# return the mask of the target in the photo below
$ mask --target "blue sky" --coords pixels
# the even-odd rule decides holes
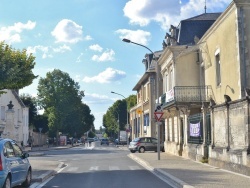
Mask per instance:
[[[45,77],[47,72],[59,69],[69,74],[75,81],[79,82],[81,89],[85,91],[85,96],[82,101],[90,107],[92,113],[96,119],[94,123],[97,130],[102,124],[102,116],[115,101],[124,97],[110,93],[114,91],[126,97],[132,94],[136,94],[132,89],[144,72],[144,68],[142,61],[146,53],[150,53],[145,48],[135,45],[122,42],[122,38],[127,38],[133,41],[147,46],[153,51],[161,50],[163,40],[171,25],[177,26],[180,20],[189,18],[204,13],[205,0],[44,0],[40,1],[36,0],[0,0],[0,40],[10,45],[16,49],[27,49],[27,53],[32,53],[36,58],[36,64],[33,73],[40,76],[31,85],[20,90],[20,93],[27,93],[33,96],[37,94],[37,85],[40,77]],[[222,12],[231,2],[231,0],[206,0],[207,12]]]

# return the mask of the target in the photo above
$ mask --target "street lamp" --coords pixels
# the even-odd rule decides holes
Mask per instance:
[[[120,142],[120,130],[119,117],[119,113],[117,111],[113,111],[117,113],[118,118],[117,123],[118,121],[118,143],[117,144],[121,143]]]
[[[161,122],[157,122],[158,128],[157,135],[158,139],[157,148],[158,156],[158,160],[160,160],[160,126]],[[143,47],[147,49],[152,53],[154,58],[152,58],[156,60],[156,57],[153,51],[146,46],[143,45],[132,41],[128,39],[125,38],[121,41],[128,43],[132,43]],[[157,102],[159,105],[159,90],[158,92],[159,87],[158,83],[158,79],[157,78],[156,85],[156,92]],[[156,66],[156,78],[158,77],[159,73],[158,66]]]
[[[113,91],[111,91],[111,93],[116,94],[121,96],[125,99],[126,103],[126,107],[127,119],[127,125],[130,131],[129,125],[128,116],[128,108],[127,110],[128,106],[125,96],[124,96],[121,94],[117,93]],[[129,139],[127,134],[127,145],[129,145]],[[126,130],[126,132],[127,132],[127,131]]]
[[[155,58],[155,55],[153,51],[146,46],[143,45],[132,41],[128,39],[125,38],[121,41],[128,43],[132,43],[143,47],[149,50],[153,55]]]

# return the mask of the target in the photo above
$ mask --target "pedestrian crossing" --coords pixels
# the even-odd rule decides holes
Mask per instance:
[[[82,147],[75,147],[70,149],[75,150],[80,150],[78,149],[87,150],[128,150],[128,148],[126,147],[122,147],[108,146],[104,147],[106,146],[100,146],[88,147],[84,147],[80,146]]]
[[[87,168],[83,169],[82,169],[79,167],[71,167],[67,166],[63,171],[64,172],[80,172],[84,170],[86,173],[86,170],[90,172],[103,171],[111,171],[128,170],[132,170],[130,171],[138,170],[142,170],[143,168],[139,166],[91,166]]]

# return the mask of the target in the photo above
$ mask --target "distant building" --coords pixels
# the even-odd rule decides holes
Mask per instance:
[[[19,93],[15,90],[3,90],[3,91],[7,92],[1,95],[0,96],[0,131],[1,137],[6,138],[10,138],[14,140],[19,143],[23,142],[24,145],[27,145],[27,141],[29,136],[29,108],[25,106],[21,99],[19,97]]]

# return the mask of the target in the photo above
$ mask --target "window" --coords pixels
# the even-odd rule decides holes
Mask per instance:
[[[144,115],[144,126],[149,126],[149,114],[148,113]]]
[[[22,151],[20,147],[14,142],[12,142],[12,144],[14,151],[16,157],[21,157],[22,153]]]
[[[4,146],[4,156],[9,158],[10,157],[14,157],[15,155],[13,148],[10,142],[6,142]]]
[[[170,71],[169,80],[169,86],[168,90],[172,89],[173,85],[173,70]]]
[[[165,92],[169,91],[168,90],[168,75],[166,75],[165,80]]]
[[[157,139],[153,138],[152,139],[152,143],[157,144],[158,143]]]
[[[221,85],[221,69],[220,54],[218,49],[215,54],[215,58],[216,68],[216,85],[219,86]]]
[[[1,116],[1,120],[5,120],[5,106],[1,106],[1,111],[0,112]]]

